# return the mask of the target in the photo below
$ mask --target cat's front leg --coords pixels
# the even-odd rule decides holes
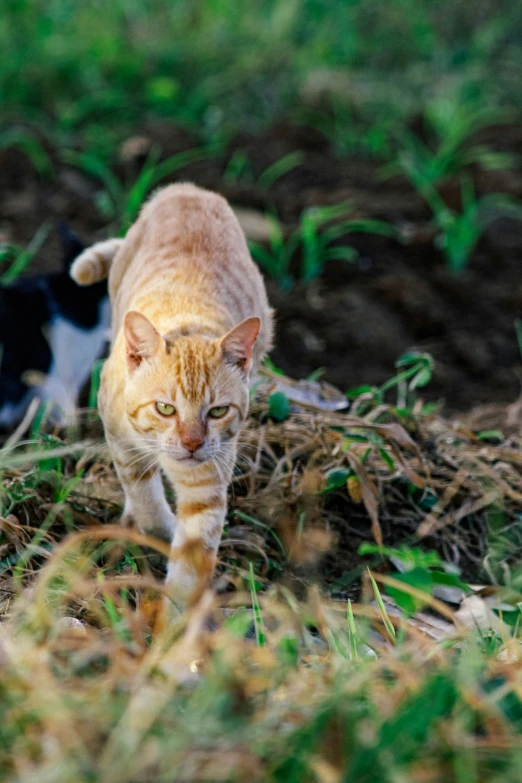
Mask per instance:
[[[220,480],[213,479],[198,478],[196,473],[192,478],[188,477],[181,480],[177,477],[173,480],[177,498],[177,525],[172,545],[167,574],[166,584],[169,595],[176,606],[181,609],[196,602],[209,584],[213,576],[227,509],[227,485]]]
[[[176,525],[176,518],[169,506],[165,496],[159,465],[151,463],[150,455],[136,455],[136,450],[131,450],[113,438],[107,437],[108,442],[116,471],[124,491],[125,501],[122,522],[127,527],[137,527],[144,532],[149,533],[168,542],[172,542]]]

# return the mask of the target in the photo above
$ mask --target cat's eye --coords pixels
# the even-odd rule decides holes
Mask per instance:
[[[229,410],[229,406],[218,406],[211,408],[208,412],[209,417],[216,419],[222,418]]]
[[[159,413],[164,416],[171,416],[175,414],[176,410],[174,406],[167,403],[157,401],[156,404],[156,408]]]

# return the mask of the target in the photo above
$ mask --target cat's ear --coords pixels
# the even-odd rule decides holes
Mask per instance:
[[[126,343],[126,360],[129,371],[133,371],[140,365],[142,361],[154,357],[159,351],[163,342],[163,338],[147,318],[137,311],[130,311],[125,315],[124,322],[124,332]]]
[[[225,335],[220,341],[220,346],[224,359],[240,367],[244,372],[248,372],[252,365],[252,359],[253,349],[261,327],[261,320],[257,317],[250,317],[241,322]]]

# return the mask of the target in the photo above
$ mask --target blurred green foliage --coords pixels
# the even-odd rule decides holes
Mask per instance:
[[[516,0],[469,2],[465,0],[389,0],[255,0],[246,6],[233,0],[114,0],[110,4],[95,0],[73,3],[62,0],[5,0],[0,18],[0,96],[5,121],[38,121],[64,141],[79,128],[90,143],[111,152],[122,127],[127,128],[150,116],[168,117],[195,129],[201,137],[225,137],[240,127],[256,131],[283,113],[317,107],[325,95],[338,106],[350,106],[330,128],[340,149],[350,148],[354,128],[362,118],[372,133],[361,132],[365,146],[379,150],[384,142],[378,123],[388,126],[394,118],[403,120],[421,111],[425,102],[441,94],[494,107],[520,104],[522,96],[522,42],[516,32],[522,21],[522,5]]]

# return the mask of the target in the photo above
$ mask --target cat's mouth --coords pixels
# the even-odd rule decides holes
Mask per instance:
[[[194,465],[198,464],[199,465],[207,461],[208,458],[204,456],[199,456],[192,454],[193,455],[188,455],[181,457],[175,458],[177,462],[182,463],[186,465],[190,465],[190,464]]]

